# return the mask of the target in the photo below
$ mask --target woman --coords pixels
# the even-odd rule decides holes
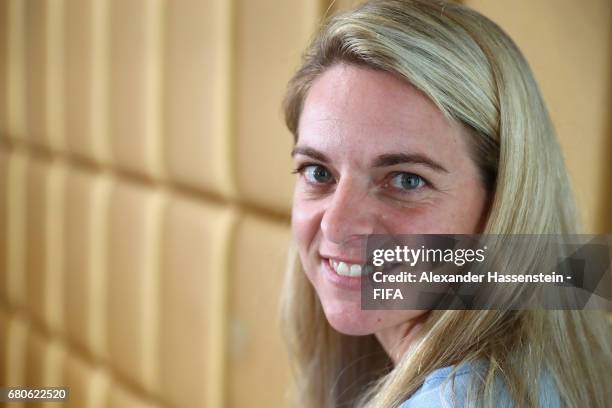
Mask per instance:
[[[327,22],[304,54],[303,65],[290,82],[285,102],[286,123],[296,139],[293,154],[297,175],[291,224],[298,254],[287,276],[284,305],[288,339],[297,377],[297,405],[309,407],[349,407],[536,406],[609,407],[612,363],[611,331],[603,313],[572,311],[394,311],[365,311],[360,308],[361,238],[365,233],[398,234],[473,233],[524,234],[574,233],[577,229],[573,201],[561,154],[548,114],[526,61],[511,40],[492,22],[468,8],[447,2],[419,0],[375,0]]]

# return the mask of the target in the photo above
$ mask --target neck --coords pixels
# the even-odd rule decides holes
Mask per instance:
[[[376,337],[383,348],[392,360],[394,365],[397,365],[404,355],[409,349],[423,325],[429,315],[429,312],[425,312],[420,316],[398,325],[383,329],[375,333]]]

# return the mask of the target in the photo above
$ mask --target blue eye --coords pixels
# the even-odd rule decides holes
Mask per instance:
[[[329,183],[332,179],[332,174],[328,169],[323,166],[319,165],[307,165],[300,170],[304,175],[307,181],[314,184],[320,184]]]
[[[391,180],[390,184],[394,187],[401,190],[415,190],[420,188],[426,185],[425,179],[415,174],[402,172],[395,175]]]

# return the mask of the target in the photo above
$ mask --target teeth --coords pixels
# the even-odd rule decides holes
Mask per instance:
[[[332,268],[337,274],[343,276],[358,277],[362,275],[362,271],[366,272],[368,268],[362,268],[362,266],[358,264],[348,264],[344,262],[340,262],[330,259],[328,259],[329,264]]]
[[[342,262],[339,262],[336,271],[339,275],[346,276],[350,276],[350,271],[349,267],[346,263]]]

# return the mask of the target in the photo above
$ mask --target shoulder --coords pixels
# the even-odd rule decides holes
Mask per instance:
[[[466,402],[469,398],[469,390],[473,381],[481,381],[483,377],[483,369],[480,365],[474,364],[466,364],[459,366],[450,366],[438,369],[427,376],[422,386],[407,400],[399,408],[435,408],[452,407],[463,408]],[[455,399],[456,405],[452,404]]]
[[[475,395],[473,387],[477,387],[484,381],[485,365],[476,363],[468,363],[458,366],[452,366],[440,368],[427,376],[422,386],[407,400],[399,408],[462,408],[471,405],[467,403],[474,400]],[[547,407],[561,407],[558,389],[549,375],[543,375],[540,385],[540,405]],[[504,383],[499,379],[496,383],[496,407],[515,407]]]

